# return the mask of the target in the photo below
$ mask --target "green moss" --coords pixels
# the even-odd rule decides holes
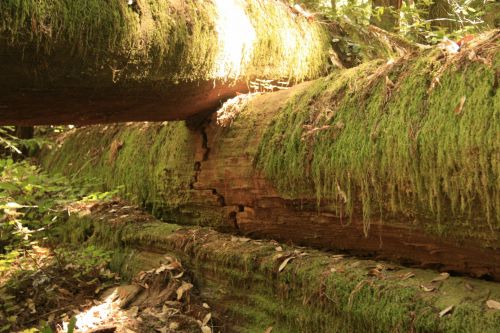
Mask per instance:
[[[439,73],[441,67],[446,65],[436,60],[436,54],[398,62],[392,65],[375,62],[332,74],[328,78],[319,80],[311,89],[290,101],[275,118],[262,139],[255,163],[277,187],[283,196],[290,199],[315,197],[320,205],[334,211],[340,216],[362,216],[368,233],[370,219],[378,218],[387,220],[400,215],[432,225],[441,231],[468,230],[483,235],[489,246],[498,246],[497,234],[500,227],[500,194],[499,190],[500,170],[498,163],[500,151],[498,95],[495,80],[498,65],[495,61],[492,66],[479,61],[473,62],[461,61],[446,67],[443,73]],[[464,95],[467,100],[458,114],[456,109]],[[316,133],[307,135],[311,128],[323,128]],[[436,77],[440,79],[436,87],[431,87]]]
[[[124,126],[104,126],[90,127],[69,135],[61,147],[57,148],[57,153],[47,153],[43,159],[44,167],[54,173],[63,173],[76,179],[83,178],[85,183],[94,183],[96,188],[100,190],[107,190],[121,187],[125,196],[132,200],[149,208],[156,214],[164,215],[173,214],[178,210],[180,206],[188,201],[190,185],[194,179],[194,156],[195,134],[189,131],[183,122],[158,124],[139,124]]]
[[[225,291],[218,298],[241,327],[238,331],[255,332],[271,326],[278,331],[325,332],[333,330],[337,332],[380,332],[399,331],[436,332],[457,332],[469,329],[473,332],[493,332],[499,329],[499,313],[484,310],[484,297],[497,298],[500,291],[490,283],[482,281],[468,281],[474,285],[474,298],[463,286],[464,280],[452,278],[443,283],[439,291],[429,294],[421,291],[420,285],[428,282],[438,273],[427,271],[411,270],[416,276],[408,280],[400,279],[407,271],[384,271],[385,279],[368,276],[368,271],[380,263],[352,258],[333,259],[324,253],[308,250],[308,255],[292,260],[281,273],[277,269],[283,259],[277,259],[273,244],[230,241],[229,237],[202,229],[180,231],[171,235],[160,247],[168,251],[173,251],[182,257],[184,263],[196,271],[195,275],[202,289],[211,284],[213,289]],[[437,313],[450,305],[456,305],[452,315],[440,318]],[[295,248],[285,249],[284,254],[292,255]]]
[[[83,77],[102,77],[97,81],[100,86],[106,84],[117,84],[148,83],[158,89],[182,81],[217,79],[215,71],[217,58],[220,51],[219,37],[216,28],[218,13],[215,3],[208,1],[169,1],[151,0],[138,2],[133,7],[123,0],[89,0],[83,1],[61,0],[5,0],[0,3],[0,45],[24,55],[44,58],[45,64],[38,71],[43,72],[48,69],[58,75],[73,77],[77,80]],[[257,32],[267,32],[260,37],[251,58],[252,66],[243,69],[242,76],[248,78],[252,76],[280,78],[284,77],[299,81],[323,74],[328,63],[327,52],[316,52],[328,48],[329,42],[325,28],[318,24],[294,19],[287,7],[275,3],[263,5],[258,1],[248,1],[248,12]],[[291,27],[296,34],[284,40],[282,26]],[[298,44],[304,52],[290,52],[292,48],[296,51]],[[266,10],[264,14],[255,8]]]
[[[131,277],[139,271],[157,266],[164,253],[172,253],[180,257],[185,267],[193,272],[196,284],[211,304],[221,305],[225,314],[231,318],[230,322],[241,332],[260,332],[271,326],[278,332],[298,331],[303,332],[389,332],[393,331],[438,332],[497,332],[500,328],[500,313],[485,309],[485,300],[500,298],[500,290],[492,282],[452,277],[442,282],[438,291],[427,293],[421,290],[420,285],[428,283],[436,276],[436,272],[415,269],[383,270],[384,278],[369,276],[369,270],[384,263],[347,257],[333,257],[329,254],[308,249],[306,255],[300,255],[305,250],[283,245],[283,252],[275,251],[276,242],[234,241],[229,235],[221,234],[205,228],[181,229],[177,226],[158,222],[153,219],[140,223],[133,218],[121,217],[117,220],[109,220],[113,215],[102,215],[98,213],[81,218],[73,216],[62,227],[64,240],[94,245],[115,250],[111,265],[126,277]],[[453,304],[456,309],[449,315],[439,319],[438,312]],[[291,255],[295,256],[280,273],[278,268],[285,258]],[[410,271],[415,275],[409,279],[400,278]],[[473,291],[464,288],[464,282],[473,285]]]

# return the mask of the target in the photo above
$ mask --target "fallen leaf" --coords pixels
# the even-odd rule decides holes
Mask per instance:
[[[126,312],[129,317],[133,317],[133,318],[137,317],[138,311],[139,310],[138,306],[134,306],[132,307],[128,310]]]
[[[277,260],[285,256],[283,253],[279,253],[273,256],[273,260]]]
[[[443,272],[445,273],[441,273],[438,277],[434,278],[431,282],[436,282],[443,281],[449,278],[449,273]]]
[[[436,287],[432,285],[420,285],[420,288],[426,292],[431,292],[436,290]]]
[[[210,307],[207,303],[203,303],[202,306],[206,309],[210,309]]]
[[[182,269],[182,266],[180,262],[178,261],[174,261],[172,262],[166,266],[166,269],[169,270],[175,270]]]
[[[500,302],[493,300],[488,300],[486,303],[486,304],[489,309],[500,310]]]
[[[395,84],[392,81],[388,76],[385,77],[386,85],[387,86],[390,88],[394,88]]]
[[[264,332],[265,333],[271,333],[273,329],[273,327],[271,326],[267,328]]]
[[[176,294],[177,294],[177,298],[178,302],[182,298],[183,294],[193,288],[193,285],[190,283],[185,282],[183,281],[181,286],[177,289]]]
[[[454,110],[455,115],[456,114],[460,114],[462,111],[464,104],[466,100],[466,96],[462,96],[459,103]]]
[[[464,286],[467,290],[472,291],[474,289],[472,285],[468,283],[465,283]]]
[[[283,261],[279,267],[278,271],[280,272],[283,271],[287,264],[292,260],[296,258],[297,257],[292,256],[288,258]]]
[[[284,249],[280,246],[278,246],[274,249],[278,252],[282,252],[283,250]]]
[[[212,333],[212,329],[210,327],[206,326],[202,326],[201,329],[202,333]]]
[[[202,326],[206,326],[210,320],[212,316],[212,315],[213,314],[209,313],[206,315],[205,316],[202,322]]]
[[[415,277],[415,274],[413,272],[409,272],[404,274],[399,275],[400,279],[403,281],[407,280],[413,277]]]
[[[368,276],[379,277],[380,277],[384,274],[382,274],[382,270],[376,267],[371,269],[370,269],[368,273]]]
[[[439,315],[440,318],[448,314],[453,310],[454,306],[455,305],[451,305],[440,312]]]
[[[337,255],[332,255],[331,258],[335,260],[341,259],[345,258],[345,255],[341,254]]]

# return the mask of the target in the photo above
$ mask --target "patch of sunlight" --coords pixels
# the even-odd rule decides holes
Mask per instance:
[[[219,53],[217,57],[214,71],[217,78],[238,78],[242,73],[246,64],[250,62],[254,44],[256,37],[256,32],[247,15],[245,9],[245,2],[240,0],[214,0],[217,13],[216,25],[219,41]]]
[[[115,325],[120,324],[122,325],[128,320],[126,311],[120,309],[117,289],[101,302],[82,312],[76,315],[76,328],[80,331],[90,331],[103,326],[105,324],[113,323]],[[67,332],[69,321],[64,321],[63,326],[64,332]]]

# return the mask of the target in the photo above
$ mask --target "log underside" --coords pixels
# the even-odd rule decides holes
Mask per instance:
[[[0,125],[17,125],[21,126],[44,125],[83,125],[118,122],[183,120],[208,114],[218,109],[224,101],[234,96],[238,93],[245,93],[249,90],[246,82],[238,82],[226,83],[218,81],[202,81],[200,82],[182,83],[168,87],[160,94],[155,92],[151,89],[130,90],[117,88],[72,88],[68,86],[52,88],[47,90],[35,89],[6,93],[4,89],[9,87],[0,87],[4,91],[0,99]]]

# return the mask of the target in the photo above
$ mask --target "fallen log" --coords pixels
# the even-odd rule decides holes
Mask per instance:
[[[128,276],[151,274],[159,266],[169,269],[163,262],[177,256],[199,293],[211,306],[212,317],[225,319],[219,322],[222,331],[235,332],[250,331],[263,332],[270,327],[279,332],[389,332],[397,330],[407,332],[497,332],[500,328],[500,311],[489,307],[486,303],[500,298],[500,287],[497,283],[439,274],[430,270],[410,269],[384,262],[363,259],[280,244],[275,241],[262,241],[219,233],[208,228],[185,228],[160,222],[129,205],[116,202],[92,207],[92,213],[83,218],[74,213],[67,222],[59,223],[60,244],[67,242],[98,246],[114,251],[114,268]]]
[[[235,229],[246,234],[276,238],[283,241],[390,259],[416,265],[500,281],[500,194],[498,94],[498,32],[492,32],[454,55],[437,50],[387,63],[378,61],[335,73],[328,77],[276,93],[245,97],[226,105],[209,123],[195,129],[182,123],[112,125],[83,128],[64,134],[52,152],[46,151],[42,159],[47,170],[96,179],[108,190],[123,185],[126,193],[164,219],[178,223],[207,225]]]
[[[9,0],[0,2],[0,124],[32,125],[49,124],[88,124],[127,121],[150,121],[183,119],[215,110],[228,98],[248,91],[247,82],[255,77],[296,82],[318,77],[326,72],[329,65],[330,38],[324,26],[293,14],[285,4],[277,1],[223,1],[146,1],[100,0],[86,1],[60,0],[31,0],[13,1]]]

